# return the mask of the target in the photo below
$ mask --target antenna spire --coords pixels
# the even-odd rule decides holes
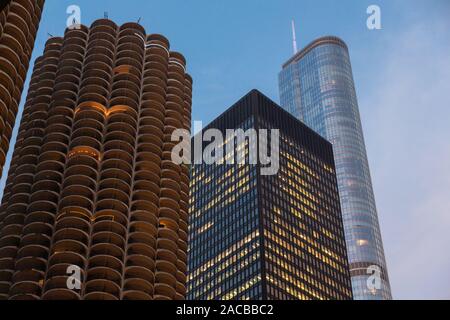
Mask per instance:
[[[292,28],[293,44],[293,51],[295,55],[298,51],[297,46],[296,36],[295,27],[295,23],[293,19],[291,22]]]

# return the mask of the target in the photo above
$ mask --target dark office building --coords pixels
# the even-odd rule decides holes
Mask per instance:
[[[351,286],[332,148],[331,144],[303,124],[259,92],[253,90],[201,131],[216,128],[225,133],[226,129],[254,129],[259,133],[264,129],[279,129],[279,170],[275,175],[263,175],[264,164],[196,164],[191,167],[190,212],[188,262],[188,299],[352,299]],[[224,144],[233,143],[234,157],[244,149],[245,158],[249,161],[252,148],[260,149],[264,144],[269,145],[273,136],[268,133],[266,141],[260,139],[256,147],[249,139],[225,139]],[[224,153],[226,159],[231,153]]]

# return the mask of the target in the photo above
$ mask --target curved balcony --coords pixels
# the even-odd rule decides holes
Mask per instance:
[[[124,251],[119,247],[111,243],[97,243],[99,244],[92,245],[91,248],[91,253],[90,255],[91,257],[99,255],[106,255],[115,257],[120,260],[123,260],[124,255]]]
[[[155,284],[154,293],[154,300],[165,300],[169,299],[171,300],[175,299],[177,293],[176,292],[174,288],[164,283],[157,283]]]
[[[112,209],[103,209],[99,210],[98,206],[96,212],[94,216],[94,220],[97,221],[111,221],[121,225],[121,226],[126,227],[128,222],[128,217],[127,213]]]
[[[19,259],[27,257],[37,257],[45,259],[47,259],[48,255],[48,248],[45,246],[38,244],[29,244],[23,245],[22,243],[22,247],[18,250],[16,258]]]
[[[40,201],[49,201],[55,203],[57,203],[59,196],[60,195],[56,192],[49,190],[39,190],[31,194],[29,201],[32,203]]]
[[[170,198],[164,197],[163,199],[163,197],[159,199],[159,204],[161,208],[166,207],[170,209],[174,210],[178,212],[180,209],[180,207],[178,201],[175,200]]]
[[[155,107],[154,103],[150,108],[144,107],[141,110],[140,118],[154,118],[158,120],[158,123],[152,125],[156,125],[162,131],[164,128],[161,127],[160,122],[164,124],[165,117],[164,112],[162,112],[158,107],[160,106]]]
[[[137,75],[127,72],[119,72],[118,73],[119,69],[114,70],[116,71],[113,77],[113,83],[121,81],[125,81],[128,83],[130,83],[137,86],[139,88],[139,92],[138,92],[140,95],[141,79]],[[127,70],[122,70],[125,71]]]
[[[64,240],[73,240],[83,244],[86,246],[90,245],[89,244],[89,235],[85,232],[82,230],[71,227],[67,228],[65,228],[57,230],[54,235],[53,237],[53,241],[56,242]]]
[[[65,182],[67,179],[67,186],[71,185],[75,181],[78,179],[84,179],[79,181],[86,183],[89,187],[93,181],[97,181],[97,172],[94,168],[98,165],[94,158],[88,157],[81,157],[81,155],[78,159],[74,158],[70,159],[67,163],[67,169],[65,173]],[[91,182],[87,182],[86,178],[88,178]],[[78,160],[80,161],[74,161]]]
[[[130,124],[121,122],[110,122],[107,127],[107,132],[105,137],[105,141],[116,140],[120,141],[122,140],[127,142],[131,145],[130,146],[134,148],[136,132],[135,128],[133,128]],[[115,149],[119,151],[121,149]]]
[[[130,194],[130,192],[131,188],[129,184],[124,181],[119,179],[109,178],[107,179],[101,180],[100,184],[99,185],[99,190],[103,190],[108,189],[117,190],[121,192],[121,194],[125,194],[128,199],[128,194]]]
[[[154,172],[151,172],[152,176],[147,175],[139,177],[140,176],[135,175],[135,182],[133,187],[134,191],[144,190],[149,191],[155,194],[159,194],[160,192],[160,188],[157,182],[158,182],[159,179],[152,179],[155,177]]]
[[[132,178],[130,174],[128,172],[121,169],[115,168],[111,168],[109,169],[104,169],[101,171],[100,180],[102,181],[108,179],[119,179],[129,185],[131,185],[131,182]]]
[[[95,179],[96,175],[95,169],[98,165],[101,155],[98,150],[102,147],[99,141],[93,138],[87,137],[78,137],[73,140],[70,146],[71,150],[67,154],[68,161],[67,163],[69,167],[66,171],[66,176],[70,175],[69,170],[75,167],[80,167],[80,174],[83,174]]]
[[[64,263],[59,263],[57,264],[49,264],[46,275],[48,281],[51,279],[59,277],[67,277],[68,275],[67,271],[71,266],[72,268],[72,264]],[[80,269],[80,279],[82,283],[84,278],[85,278],[84,271],[83,269]]]
[[[133,34],[137,33],[142,36],[144,36],[146,35],[146,31],[145,30],[142,26],[141,24],[133,22],[130,22],[122,24],[119,29],[119,34]]]
[[[68,41],[73,39],[85,41],[82,43],[86,44],[86,41],[88,37],[88,29],[84,26],[80,26],[80,28],[78,29],[66,29],[64,34],[64,38]]]
[[[129,244],[127,250],[127,254],[126,266],[136,266],[143,267],[149,270],[154,270],[155,264],[156,252],[154,248],[156,241],[154,237],[150,235],[143,232],[134,232],[129,240]]]
[[[167,228],[163,225],[161,226],[163,227],[158,228],[158,238],[163,238],[168,239],[174,242],[177,242],[179,238],[179,237],[178,233],[171,229]]]
[[[56,181],[61,182],[62,177],[62,173],[64,170],[64,165],[60,162],[51,160],[47,160],[45,161],[39,162],[39,163],[36,167],[36,180],[40,180],[44,178],[41,177],[46,177],[48,174],[49,178],[47,179],[51,179]],[[28,175],[27,174],[22,177],[17,177],[23,179],[24,178]]]
[[[155,254],[154,245],[155,247],[157,233],[153,231],[149,232],[143,231],[133,231],[129,234],[127,252],[128,255],[133,254],[138,254],[145,255],[148,257],[154,258]],[[151,224],[150,223],[148,229],[156,229],[155,227],[151,228]]]
[[[72,139],[69,147],[71,150],[68,154],[69,159],[74,156],[89,156],[99,160],[100,158],[101,142],[94,138],[87,136],[83,136]]]
[[[107,132],[122,131],[130,135],[133,139],[128,141],[133,141],[134,145],[134,140],[137,123],[136,119],[132,116],[130,114],[126,114],[121,112],[113,112],[108,116]],[[119,139],[120,141],[120,136]]]
[[[44,138],[42,142],[42,146],[40,152],[41,154],[47,151],[56,151],[64,153],[67,151],[67,146],[69,142],[69,135],[65,133],[67,130],[67,126],[65,125],[56,126],[51,124],[52,130],[64,130],[64,132],[52,131],[46,129]]]
[[[14,260],[15,257],[17,253],[18,248],[15,246],[8,246],[4,247],[1,247],[0,250],[0,255],[2,260],[2,262],[4,258],[5,260],[4,262],[7,264]],[[0,268],[0,270],[5,269],[11,269],[12,271],[12,268]]]
[[[119,39],[119,45],[117,48],[116,60],[120,63],[115,64],[118,65],[127,64],[135,66],[138,70],[142,69],[143,61],[144,51],[142,43],[139,43],[140,40],[133,37],[128,39],[124,41],[125,38]]]
[[[64,252],[66,251],[78,253],[84,257],[87,253],[88,249],[86,245],[79,241],[71,239],[63,239],[65,240],[60,240],[54,243],[52,246],[51,250],[52,254],[60,252]]]
[[[68,195],[60,200],[60,211],[67,210],[67,208],[70,208],[76,206],[83,208],[84,208],[90,212],[92,212],[94,204],[91,200],[81,195]]]
[[[92,276],[92,270],[94,270],[95,268],[104,267],[114,271],[117,273],[121,274],[124,268],[124,266],[121,260],[120,260],[115,257],[108,255],[98,255],[91,257],[89,260],[89,266]],[[100,271],[103,269],[96,269]],[[101,273],[100,276],[102,278]],[[110,271],[105,271],[108,272]]]
[[[88,46],[98,46],[97,40],[102,40],[111,45],[115,45],[116,41],[115,34],[108,32],[106,28],[102,30],[98,29],[93,32],[91,32],[89,37]]]
[[[110,42],[104,39],[98,39],[96,42],[88,44],[86,52],[86,57],[88,57],[92,55],[98,54],[106,56],[112,60],[114,58],[115,46]]]
[[[71,138],[74,140],[81,137],[87,137],[92,138],[100,142],[102,141],[102,132],[97,129],[98,128],[89,127],[85,126],[87,127],[81,127],[73,131]]]
[[[50,130],[50,127],[55,127],[55,129],[59,129],[59,131],[69,135],[72,125],[72,119],[73,113],[72,109],[66,106],[55,106],[53,102],[48,112],[47,124],[46,131]],[[68,130],[61,127],[59,126],[67,126]]]
[[[88,77],[85,76],[81,82],[80,87],[93,86],[97,86],[102,88],[106,90],[109,90],[109,82],[103,78],[102,77],[86,76]]]
[[[79,95],[79,101],[95,101],[102,104],[107,104],[107,98],[109,94],[109,90],[101,86],[94,84],[90,85],[87,85],[81,88],[78,95]]]
[[[95,197],[95,193],[93,190],[86,186],[82,185],[70,185],[72,186],[65,187],[62,192],[61,195],[61,202],[70,202],[70,197],[79,197],[90,201],[89,208],[92,208],[92,205]],[[85,203],[84,200],[79,203]]]
[[[177,271],[177,265],[172,262],[171,262],[166,259],[158,259],[156,262],[156,268],[157,272],[164,272],[171,275],[173,277],[171,281],[175,280],[175,281],[171,283],[175,286],[177,279],[176,277],[179,271],[178,269]],[[161,281],[165,283],[167,282]]]
[[[106,170],[111,169],[121,170],[125,172],[131,176],[133,171],[131,166],[132,165],[127,162],[121,159],[113,158],[102,161],[101,165],[101,169],[102,173]],[[121,144],[126,144],[122,142],[121,142]]]
[[[164,208],[159,208],[158,217],[161,218],[167,218],[172,220],[175,221],[175,222],[180,220],[180,216],[178,212],[172,209],[162,207]]]
[[[112,188],[108,188],[110,189],[103,189],[98,192],[97,197],[97,201],[99,202],[105,200],[109,200],[113,202],[117,201],[121,202],[123,206],[128,206],[129,199],[129,195],[126,193],[118,189]]]
[[[161,63],[158,64],[158,68],[154,68],[156,67],[155,62],[151,62],[145,65],[144,78],[144,85],[147,85],[152,83],[161,87],[165,89],[167,86],[168,76],[166,72],[160,69],[165,69],[161,67],[160,68]],[[151,67],[149,66],[153,66],[153,68],[148,68],[146,67]]]
[[[187,265],[185,261],[179,260],[178,259],[176,266],[178,270],[177,271],[177,280],[182,283],[185,283],[186,281],[187,269]],[[179,250],[183,250],[183,252],[184,252],[188,251],[184,248]]]
[[[24,299],[27,295],[28,297],[26,298],[31,298],[30,296],[34,297],[31,299],[38,299],[41,293],[41,288],[39,284],[35,282],[31,281],[22,281],[24,282],[19,282],[14,284],[10,287],[10,291],[9,294],[11,298],[9,299],[14,300],[18,300],[19,295],[20,296]]]
[[[142,290],[132,290],[128,288],[133,288],[138,281],[134,279],[130,279],[130,281],[134,281],[135,282],[130,282],[130,285],[123,291],[121,299],[124,300],[153,300],[152,295],[143,291],[145,288],[145,290],[149,290],[148,288],[143,286],[143,285],[139,286],[135,286],[140,289],[142,288]]]
[[[76,185],[80,185],[88,188],[91,190],[95,190],[97,186],[97,182],[93,179],[91,177],[83,175],[72,175],[70,176],[69,176],[64,179],[63,188],[64,188]]]
[[[77,130],[81,130],[81,133],[84,128],[90,128],[97,131],[94,134],[98,142],[98,133],[103,131],[103,121],[98,120],[103,118],[102,117],[97,111],[91,110],[85,110],[81,111],[76,120],[73,126],[73,130],[75,131]],[[93,115],[95,117],[88,118],[89,115]]]
[[[5,269],[1,269],[0,272],[0,283],[3,283],[8,290],[11,283],[11,279],[13,272],[12,268],[11,270]]]
[[[111,94],[111,105],[120,104],[128,105],[132,106],[136,111],[137,109],[138,104],[139,106],[140,97],[138,93],[134,92],[129,88],[118,88],[114,90],[113,90]]]
[[[56,252],[52,254],[49,258],[49,263],[48,261],[49,266],[64,265],[74,265],[79,266],[83,270],[86,264],[86,260],[84,256],[76,252],[70,251],[62,251],[60,252]]]
[[[74,215],[76,216],[70,216],[66,214],[67,215],[60,215],[56,223],[55,228],[56,231],[65,230],[72,228],[73,228],[83,233],[87,235],[90,231],[90,225],[89,221],[87,221],[85,216],[81,217]],[[79,236],[82,237],[82,235]]]
[[[146,268],[138,266],[130,266],[125,269],[125,281],[129,280],[130,279],[136,279],[143,280],[143,283],[147,283],[150,284],[154,283],[154,276],[153,272]]]
[[[80,103],[89,102],[94,102],[105,105],[107,104],[108,100],[104,95],[94,92],[90,91],[85,93],[84,94],[79,96],[78,102]]]
[[[107,53],[107,51],[104,53],[100,53],[92,51],[90,51],[89,54],[86,55],[86,59],[84,60],[84,64],[86,65],[92,62],[100,62],[107,65],[111,66],[113,64],[113,60],[111,56]],[[109,73],[110,70],[109,69],[105,70],[104,68],[99,68]]]
[[[124,251],[125,247],[125,238],[113,232],[109,231],[97,231],[99,232],[94,232],[92,235],[91,244],[93,245],[102,243],[113,244],[118,247],[123,249]]]
[[[123,91],[123,95],[127,96],[129,95],[133,95],[135,99],[139,100],[140,91],[140,84],[136,84],[132,82],[127,79],[120,79],[125,77],[125,75],[123,74],[119,74],[114,77],[113,85],[112,86],[112,90],[113,94],[117,91],[121,90]],[[127,91],[128,90],[131,92],[127,93]],[[131,76],[132,79],[135,76]]]
[[[59,60],[64,65],[69,65],[75,67],[80,70],[82,69],[84,56],[85,47],[82,46],[77,44],[70,44],[66,46],[65,46],[61,53]]]
[[[127,215],[128,210],[128,206],[123,202],[119,200],[115,199],[107,198],[109,199],[102,199],[97,202],[97,211],[105,210],[106,209],[118,211],[124,214],[125,215]]]
[[[110,80],[112,76],[109,72],[99,69],[92,69],[90,70],[84,70],[83,73],[83,79],[96,78],[101,79],[109,83]]]
[[[111,131],[105,135],[104,140],[105,143],[112,141],[117,141],[120,143],[128,143],[130,148],[134,149],[135,139],[132,135],[123,131]]]
[[[22,232],[22,226],[18,224],[9,224],[7,225],[3,225],[3,227],[1,230],[0,234],[0,238],[11,235],[20,235]]]
[[[164,78],[157,77],[157,76],[150,75],[145,77],[144,82],[144,92],[155,92],[159,94],[163,94],[167,91],[167,87]]]
[[[68,295],[64,292],[62,290],[69,290],[67,287],[67,282],[69,278],[68,274],[65,276],[57,276],[50,278],[45,281],[44,290],[44,296],[48,296],[45,293],[53,291],[60,290],[62,291],[60,291],[62,295],[61,299],[59,299],[55,297],[57,300],[65,300],[80,299],[80,298],[77,293],[77,295],[76,296]],[[69,291],[75,292],[77,292],[73,290]]]
[[[92,116],[94,116],[95,119],[101,123],[103,123],[105,114],[106,114],[106,107],[101,103],[94,101],[83,101],[85,102],[79,104],[75,110],[75,116],[76,114],[75,120],[89,118]],[[83,117],[84,112],[82,111],[84,111],[88,112],[93,111],[92,115],[91,114],[87,114]],[[94,115],[98,114],[98,116]]]
[[[110,293],[119,297],[120,292],[121,280],[121,273],[113,269],[106,267],[96,267],[88,270],[87,275],[87,281],[85,285],[85,294],[91,292],[99,291],[100,292],[106,292]]]
[[[108,33],[113,36],[115,36],[117,32],[118,27],[113,21],[106,18],[102,19],[99,19],[93,22],[90,27],[89,29],[91,34],[99,32],[103,32]]]
[[[138,201],[133,201],[131,205],[131,212],[143,211],[147,211],[151,212],[154,211],[156,206],[157,206],[157,203],[152,202],[148,200],[136,200]]]
[[[173,288],[175,288],[177,284],[177,279],[171,274],[167,272],[161,271],[157,271],[155,277],[155,285],[158,284],[165,284]]]
[[[15,266],[15,270],[24,270],[33,269],[43,271],[45,270],[47,264],[47,260],[45,258],[37,257],[29,256],[31,257],[24,257],[16,260]]]
[[[24,237],[30,235],[42,235],[48,237],[48,240],[51,235],[53,230],[53,226],[50,224],[42,222],[32,222],[28,223],[28,221],[23,221],[27,224],[23,226],[23,230],[21,230],[22,236],[23,237]]]
[[[12,282],[16,284],[18,283],[25,282],[38,282],[44,279],[45,274],[43,271],[35,270],[17,270],[13,275],[11,279]]]
[[[84,295],[83,299],[86,300],[118,300],[117,296],[107,292],[98,291],[94,291]]]
[[[132,222],[137,221],[141,221],[149,223],[155,226],[156,227],[158,223],[157,216],[157,211],[158,209],[155,204],[153,211],[135,211],[131,212],[130,221]]]
[[[18,247],[20,243],[20,235],[7,235],[0,238],[0,247],[9,247],[7,246],[14,247]]]
[[[57,289],[52,289],[47,291],[42,295],[42,299],[45,300],[81,300],[81,299],[80,295],[76,292],[72,290],[68,289],[59,288]]]

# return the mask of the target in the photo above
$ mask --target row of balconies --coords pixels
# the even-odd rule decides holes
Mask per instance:
[[[67,31],[67,39],[51,39],[42,58],[37,61],[15,153],[12,166],[14,170],[1,210],[0,258],[0,293],[13,299],[37,298],[132,299],[145,299],[182,298],[185,293],[186,253],[187,249],[188,169],[170,163],[170,134],[175,128],[190,127],[191,78],[185,75],[184,58],[176,53],[168,53],[169,42],[160,35],[147,36],[151,46],[145,50],[136,32],[144,38],[145,32],[138,24],[126,24],[119,29],[107,19],[93,24],[90,31],[86,29]],[[66,288],[67,268],[71,263],[82,267],[83,291],[75,292]],[[104,49],[97,49],[99,41],[105,44]],[[18,270],[11,274],[6,270]],[[144,78],[141,71],[145,67]]]

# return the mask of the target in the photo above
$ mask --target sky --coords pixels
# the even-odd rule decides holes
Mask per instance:
[[[140,21],[148,33],[161,33],[170,40],[172,50],[181,52],[186,58],[188,71],[194,79],[192,119],[208,123],[253,88],[260,90],[274,101],[279,102],[277,75],[282,65],[292,54],[291,19],[296,22],[298,48],[303,47],[316,38],[325,35],[338,35],[348,44],[350,53],[380,222],[393,297],[397,299],[450,299],[450,73],[450,0],[234,0],[126,0],[47,0],[31,61],[43,53],[44,44],[50,35],[63,36],[68,16],[66,10],[69,5],[78,5],[81,10],[81,22],[87,26],[107,12],[109,18],[120,24],[130,21]],[[366,25],[368,6],[375,4],[381,8],[381,30],[369,30]],[[20,118],[19,114],[11,143],[13,147]],[[0,192],[3,192],[6,173],[0,182]],[[21,112],[27,91],[26,84],[19,113]],[[11,157],[12,147],[7,160]]]

